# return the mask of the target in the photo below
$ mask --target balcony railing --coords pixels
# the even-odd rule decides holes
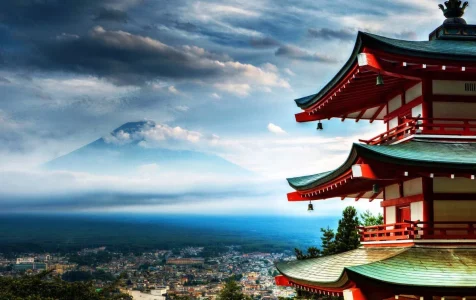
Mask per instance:
[[[389,144],[397,141],[414,134],[439,135],[473,136],[476,138],[476,119],[446,118],[422,118],[419,117],[415,118],[408,118],[401,124],[396,127],[391,129],[368,140],[359,140],[362,142],[372,145]]]
[[[421,240],[425,239],[442,240],[476,240],[476,221],[466,222],[438,222],[406,221],[402,223],[387,224],[374,226],[358,227],[361,242],[391,241],[406,240]]]

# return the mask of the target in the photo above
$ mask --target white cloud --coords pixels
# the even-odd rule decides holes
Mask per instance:
[[[218,89],[238,96],[243,97],[248,96],[251,90],[251,88],[249,84],[244,84],[224,83],[216,83],[214,86]]]
[[[185,105],[178,105],[180,106],[176,106],[175,108],[177,111],[186,112],[189,110],[189,107]]]
[[[291,69],[287,68],[283,69],[283,71],[288,75],[292,76],[296,76],[296,75]]]
[[[176,86],[169,86],[168,89],[169,92],[173,94],[177,94],[181,93],[174,87]]]
[[[267,127],[268,131],[271,132],[275,134],[286,134],[286,132],[280,127],[272,123],[269,123]]]
[[[215,99],[220,100],[222,98],[219,94],[215,93],[212,93],[211,96],[212,97]]]

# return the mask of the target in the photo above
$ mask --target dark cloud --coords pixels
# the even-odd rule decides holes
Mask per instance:
[[[292,59],[297,60],[310,61],[317,62],[330,63],[334,63],[338,61],[335,58],[317,53],[311,53],[305,50],[299,48],[295,46],[285,45],[280,47],[276,50],[275,55]]]
[[[240,72],[233,65],[225,66],[224,62],[230,61],[230,57],[209,52],[201,48],[192,46],[175,47],[165,44],[158,40],[143,36],[131,34],[124,31],[108,31],[98,25],[86,35],[81,37],[59,38],[48,42],[40,46],[42,54],[30,60],[31,64],[43,70],[50,70],[71,71],[86,74],[91,74],[111,79],[120,84],[137,84],[157,78],[200,78],[228,75],[233,75],[235,71]]]
[[[0,76],[0,83],[7,83],[5,84],[11,83],[11,81],[4,77]]]
[[[336,40],[349,41],[354,40],[356,35],[356,31],[348,29],[334,30],[329,28],[325,28],[317,29],[310,28],[309,30],[308,28],[308,35],[313,38],[323,39],[327,40],[338,39]]]
[[[127,23],[128,19],[129,19],[127,13],[127,12],[115,9],[112,9],[102,8],[99,13],[94,19],[96,21],[110,21],[123,23]]]
[[[266,37],[262,38],[253,38],[250,40],[250,44],[252,47],[259,48],[274,48],[280,45],[280,42],[270,37]]]
[[[88,14],[90,8],[95,6],[98,1],[92,0],[83,0],[79,1],[75,0],[49,1],[51,0],[36,1],[27,0],[23,1],[0,1],[0,19],[2,23],[20,26],[42,26],[63,23],[69,23],[74,22]]]

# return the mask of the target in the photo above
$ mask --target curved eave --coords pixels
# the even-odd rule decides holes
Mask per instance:
[[[332,89],[335,85],[339,83],[341,79],[351,71],[357,63],[357,56],[360,52],[362,48],[361,40],[361,36],[363,33],[359,31],[356,42],[354,48],[350,57],[343,67],[332,79],[323,89],[316,94],[309,96],[301,98],[295,100],[297,106],[304,110],[304,109],[308,108],[317,102]]]
[[[301,285],[319,288],[340,288],[348,284],[349,278],[346,272],[347,267],[364,265],[370,263],[381,261],[399,254],[407,250],[409,248],[400,248],[394,247],[392,248],[361,248],[334,255],[311,259],[286,262],[282,262],[275,265],[278,271],[290,281]]]
[[[351,151],[348,157],[344,163],[338,168],[332,171],[325,172],[313,175],[304,176],[300,177],[288,178],[287,180],[289,185],[296,190],[303,191],[311,189],[337,178],[342,175],[346,172],[350,170],[351,166],[356,162],[358,156],[356,150],[355,152],[355,147],[352,147]]]
[[[416,167],[433,169],[436,168],[447,170],[476,171],[476,143],[452,143],[414,140],[409,142],[393,145],[381,145],[379,146],[354,143],[347,159],[340,167],[332,171],[302,177],[288,178],[287,181],[292,188],[298,191],[307,191],[328,183],[351,170],[353,164],[360,159],[369,159],[383,163],[401,166]]]
[[[355,68],[358,63],[357,55],[367,48],[395,55],[400,55],[412,58],[419,58],[427,60],[463,62],[476,63],[476,41],[470,41],[435,40],[431,41],[407,41],[388,38],[368,33],[358,32],[357,39],[350,57],[344,65],[328,84],[316,94],[301,98],[295,100],[297,106],[304,110],[308,109],[321,100],[347,76]]]

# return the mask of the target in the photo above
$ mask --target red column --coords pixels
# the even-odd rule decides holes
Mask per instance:
[[[433,222],[434,220],[433,195],[433,179],[431,178],[427,178],[423,177],[422,179],[423,197],[423,220],[421,221],[429,222]]]
[[[353,289],[348,289],[343,291],[344,299],[345,300],[368,300],[359,288],[351,288]]]
[[[422,117],[425,118],[432,118],[433,116],[432,97],[433,93],[432,84],[432,80],[426,78],[422,80],[422,95],[423,99],[422,108]]]

